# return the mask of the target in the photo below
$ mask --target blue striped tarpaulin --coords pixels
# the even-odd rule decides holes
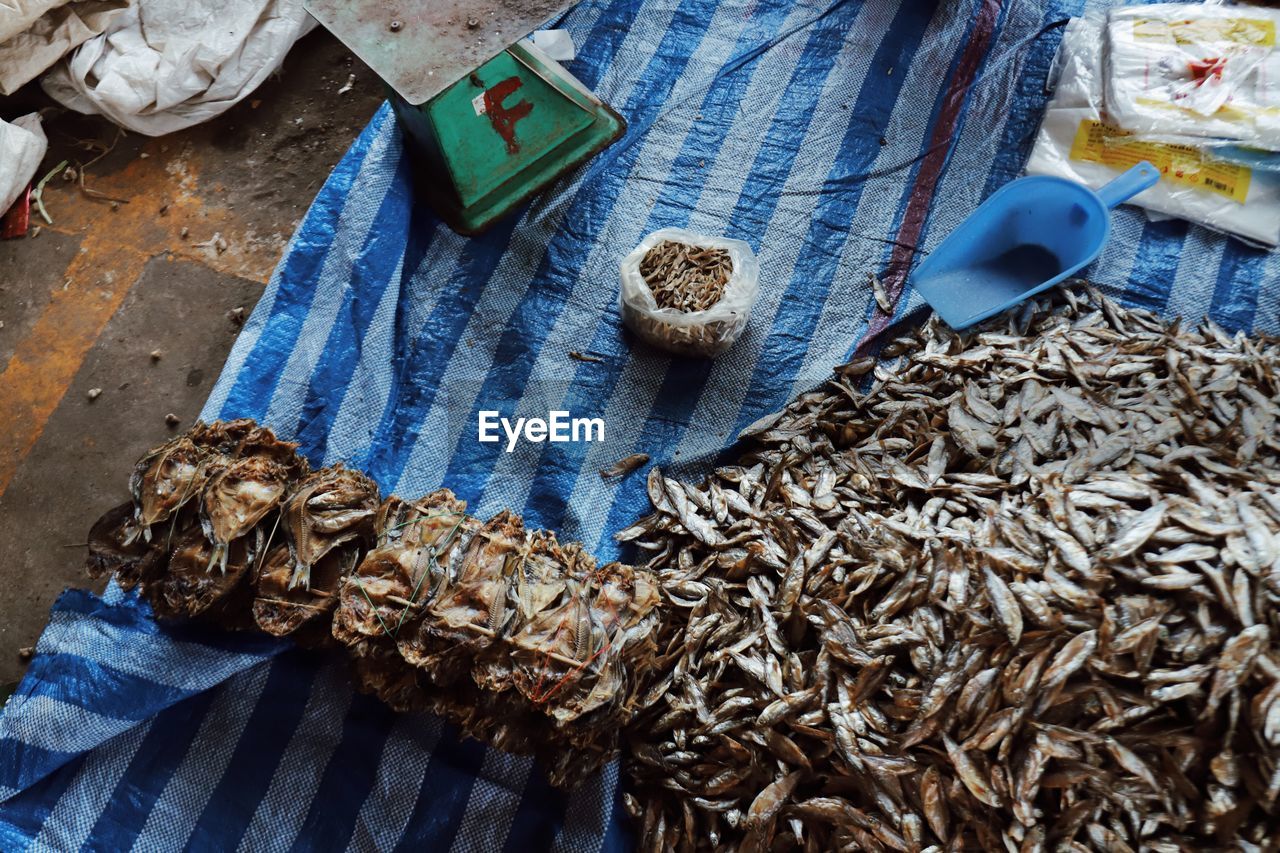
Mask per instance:
[[[1044,82],[1066,17],[1082,12],[1082,0],[642,0],[586,0],[562,19],[582,50],[569,69],[628,119],[627,136],[484,237],[459,238],[411,199],[409,167],[394,120],[385,108],[377,114],[319,193],[230,356],[203,417],[252,416],[295,439],[314,464],[343,461],[371,472],[384,491],[416,495],[445,484],[484,517],[506,506],[612,559],[612,534],[647,509],[642,476],[607,482],[597,472],[625,455],[643,451],[664,467],[694,477],[728,446],[739,429],[818,381],[857,347],[868,348],[921,303],[905,284],[910,265],[984,198],[1022,170],[1047,96]],[[27,677],[0,717],[0,843],[6,848],[591,850],[628,848],[631,838],[619,811],[616,765],[569,793],[551,790],[533,763],[460,740],[436,719],[395,714],[351,690],[336,661],[252,637],[157,627],[137,600],[112,591],[105,600],[70,591],[58,602]],[[672,359],[634,342],[621,330],[616,305],[618,261],[647,233],[667,225],[744,238],[758,251],[762,292],[742,340],[715,362]],[[1168,315],[1208,316],[1231,330],[1280,331],[1280,258],[1179,221],[1151,222],[1133,209],[1119,210],[1109,245],[1089,274],[1114,298]],[[522,444],[513,452],[475,440],[480,408],[523,417],[558,409],[606,420],[605,443]],[[891,316],[875,307],[867,273],[878,272],[897,305]]]

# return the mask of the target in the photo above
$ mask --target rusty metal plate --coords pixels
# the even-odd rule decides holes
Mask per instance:
[[[389,0],[304,0],[304,7],[410,104],[422,104],[555,16],[577,4],[575,0]]]

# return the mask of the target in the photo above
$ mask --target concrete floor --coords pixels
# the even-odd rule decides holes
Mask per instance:
[[[381,102],[381,85],[367,69],[327,33],[317,30],[294,46],[281,73],[220,118],[188,131],[157,139],[122,134],[106,120],[56,110],[34,85],[0,103],[0,117],[9,118],[43,107],[50,149],[39,175],[63,161],[85,165],[109,146],[111,152],[86,168],[85,184],[117,202],[90,197],[74,183],[55,178],[45,190],[45,205],[53,221],[33,236],[0,242],[0,482],[0,686],[18,679],[56,596],[66,587],[92,585],[83,571],[85,534],[100,513],[128,499],[127,481],[134,462],[143,452],[192,422],[215,381],[239,328],[238,318],[251,312],[291,234],[326,176]],[[169,412],[181,419],[175,428],[165,424]],[[354,73],[353,89],[338,93]]]

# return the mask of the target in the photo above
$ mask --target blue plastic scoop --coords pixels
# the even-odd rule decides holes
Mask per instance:
[[[1096,191],[1070,180],[1048,176],[1025,177],[1007,184],[985,201],[933,250],[912,275],[911,283],[950,327],[960,330],[995,315],[1055,285],[1093,261],[1104,247],[1110,231],[1110,209],[1157,183],[1161,172],[1144,160]]]

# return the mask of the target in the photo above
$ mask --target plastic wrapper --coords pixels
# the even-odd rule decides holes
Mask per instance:
[[[41,4],[48,10],[21,32],[14,32],[7,22],[0,23],[0,95],[10,95],[53,65],[75,47],[105,31],[117,15],[129,7],[129,0],[79,0],[73,3],[58,2]]]
[[[727,350],[741,335],[758,292],[759,268],[757,260],[749,245],[739,240],[704,235],[677,228],[664,228],[649,234],[620,264],[620,303],[623,322],[638,336],[652,345],[680,355],[713,357]],[[727,250],[732,262],[732,273],[720,299],[706,310],[688,312],[659,307],[650,288],[639,268],[647,252],[665,239],[700,247]]]
[[[1221,6],[1194,4],[1164,4],[1113,9],[1108,16],[1104,42],[1107,54],[1106,103],[1112,118],[1121,126],[1141,135],[1168,141],[1201,140],[1214,143],[1238,142],[1270,150],[1280,150],[1280,51],[1277,47],[1280,11],[1253,6]]]
[[[184,129],[222,114],[252,92],[279,67],[294,42],[316,25],[298,0],[201,0],[197,2],[173,2],[169,0],[136,0],[127,9],[112,17],[104,32],[86,40],[42,78],[42,86],[51,97],[77,112],[103,115],[127,129],[147,136],[158,136]]]
[[[1138,139],[1115,123],[1113,116],[1103,110],[1102,20],[1079,18],[1071,21],[1062,41],[1058,61],[1060,73],[1054,96],[1049,104],[1026,169],[1029,174],[1055,175],[1075,180],[1097,189],[1140,160],[1151,162],[1162,171],[1160,183],[1134,197],[1130,202],[1147,210],[1149,215],[1182,218],[1235,236],[1251,244],[1273,249],[1280,244],[1280,173],[1220,159],[1203,147]]]
[[[33,177],[47,149],[47,141],[37,112],[18,117],[11,124],[0,119],[0,217],[4,214],[17,198],[22,194]]]
[[[25,31],[43,16],[49,12],[67,4],[70,0],[7,0],[0,8],[0,42],[5,41]]]

